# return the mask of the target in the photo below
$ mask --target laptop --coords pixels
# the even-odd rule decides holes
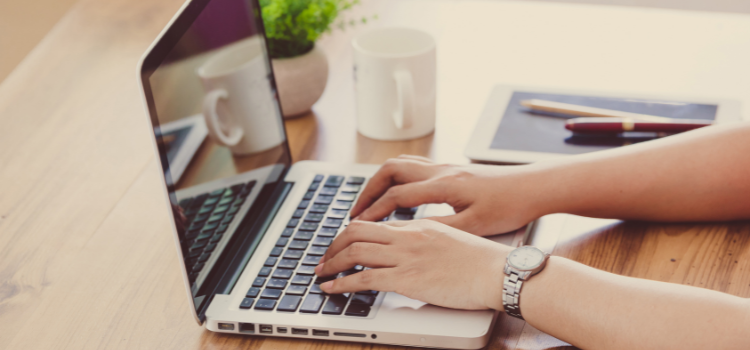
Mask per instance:
[[[332,241],[349,223],[349,210],[379,166],[304,161],[292,163],[257,0],[194,0],[186,2],[144,55],[139,65],[139,75],[156,151],[163,169],[164,196],[169,206],[174,237],[192,313],[196,321],[210,331],[235,334],[361,342],[427,347],[477,349],[487,344],[497,313],[491,310],[465,311],[438,307],[391,292],[368,291],[332,296],[321,292],[319,283],[368,269],[363,265],[329,278],[316,277],[313,270]],[[413,220],[441,212],[440,205],[396,209],[386,220]]]

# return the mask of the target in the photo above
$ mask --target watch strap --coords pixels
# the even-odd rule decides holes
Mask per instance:
[[[520,310],[520,291],[523,283],[522,276],[515,270],[506,265],[506,276],[504,277],[503,288],[503,306],[506,313],[512,316],[523,320]]]

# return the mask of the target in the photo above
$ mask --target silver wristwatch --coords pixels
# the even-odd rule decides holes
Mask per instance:
[[[543,270],[550,255],[535,247],[531,246],[522,246],[511,251],[507,257],[504,269],[505,276],[503,286],[503,302],[504,310],[511,316],[523,319],[520,309],[520,292],[524,281]]]

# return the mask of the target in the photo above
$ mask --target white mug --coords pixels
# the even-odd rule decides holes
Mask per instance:
[[[264,60],[261,37],[255,36],[221,49],[198,68],[197,73],[203,83],[206,93],[203,103],[203,112],[210,137],[219,144],[227,147],[235,154],[241,155],[256,153],[270,149],[282,143],[284,139],[280,116],[270,84],[268,68]]]
[[[363,34],[353,40],[354,58],[354,68],[357,111],[357,129],[364,136],[380,140],[403,140],[417,138],[433,132],[435,126],[436,104],[436,45],[434,39],[428,34],[418,30],[406,28],[383,28]]]

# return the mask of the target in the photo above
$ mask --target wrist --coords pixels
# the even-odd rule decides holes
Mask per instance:
[[[503,311],[503,283],[505,275],[504,268],[508,254],[514,249],[512,247],[501,244],[496,244],[497,248],[496,258],[490,263],[490,267],[488,270],[488,276],[485,276],[485,281],[489,282],[485,290],[488,293],[485,293],[484,304],[487,308],[496,310]]]

